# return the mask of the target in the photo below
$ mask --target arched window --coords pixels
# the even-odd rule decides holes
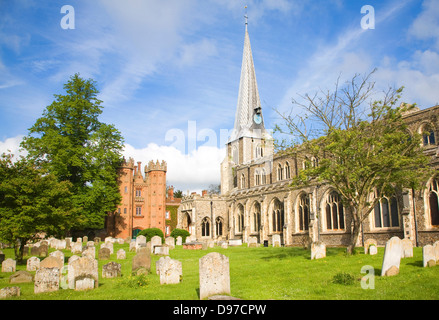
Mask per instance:
[[[241,182],[241,187],[243,190],[246,186],[245,181],[245,175],[243,174],[241,174],[241,179],[240,184]]]
[[[257,186],[261,184],[261,176],[260,171],[259,169],[255,169],[255,186]]]
[[[429,125],[425,125],[422,130],[423,140],[423,145],[425,146],[434,145],[436,144],[435,139],[435,133],[433,128]]]
[[[201,228],[202,228],[201,232],[203,237],[207,237],[210,236],[210,222],[209,218],[205,217],[202,221]]]
[[[282,232],[283,227],[284,223],[284,212],[283,203],[276,199],[276,200],[273,207],[272,218],[272,226],[273,232]]]
[[[283,179],[283,169],[281,164],[278,165],[277,175],[278,181],[284,180]]]
[[[223,219],[221,217],[217,217],[215,221],[215,225],[216,233],[217,236],[222,236],[223,234]]]
[[[398,205],[395,197],[390,198],[392,199],[383,198],[375,205],[374,210],[375,227],[378,228],[394,227],[398,227],[399,225]]]
[[[291,177],[291,173],[289,161],[288,163],[287,161],[284,168],[285,172],[285,179],[290,179]]]
[[[438,178],[436,178],[430,183],[429,190],[429,200],[430,218],[431,226],[439,226],[439,202],[438,198],[439,190],[439,185]]]
[[[266,176],[266,172],[265,169],[262,169],[261,172],[261,180],[262,184],[266,184],[267,182]]]
[[[333,190],[328,196],[326,202],[325,212],[326,216],[326,230],[345,230],[344,213],[344,209],[339,194]]]
[[[252,212],[252,225],[251,223],[252,230],[250,231],[254,232],[258,232],[260,227],[261,221],[261,209],[260,204],[256,202],[253,207]]]
[[[310,203],[309,195],[303,194],[300,197],[298,206],[299,224],[299,230],[301,231],[305,231],[309,229],[309,223]]]
[[[311,166],[314,168],[318,167],[318,158],[312,157],[311,160]]]
[[[243,232],[244,228],[244,208],[241,204],[239,205],[238,206],[238,210],[235,223],[236,227],[236,231],[239,232]]]
[[[259,158],[263,157],[263,149],[259,143],[256,147],[255,154],[255,158]]]

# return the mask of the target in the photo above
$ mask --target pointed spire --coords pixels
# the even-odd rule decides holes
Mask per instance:
[[[262,119],[261,106],[257,84],[255,71],[250,42],[250,39],[247,26],[248,25],[247,21],[248,17],[245,15],[246,20],[245,27],[245,34],[243,54],[239,90],[237,106],[235,118],[234,130],[229,141],[232,141],[244,136],[251,137],[256,136],[252,129],[260,129],[265,130]],[[254,117],[255,113],[259,114],[261,118],[261,122],[255,126]],[[259,131],[259,137],[262,132]]]

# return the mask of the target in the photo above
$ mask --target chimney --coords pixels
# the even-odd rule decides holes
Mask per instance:
[[[137,162],[138,166],[138,169],[137,169],[140,174],[141,172],[141,162],[139,162],[141,161]]]
[[[208,191],[206,190],[202,190],[202,196],[203,196],[207,195]]]
[[[174,187],[172,186],[170,186],[168,190],[168,201],[174,201]]]

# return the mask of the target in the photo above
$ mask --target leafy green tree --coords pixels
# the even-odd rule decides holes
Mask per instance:
[[[67,181],[59,182],[53,174],[48,174],[45,170],[35,168],[33,164],[26,159],[22,158],[14,162],[12,154],[3,154],[0,158],[0,174],[2,178],[0,182],[0,240],[14,245],[15,256],[18,261],[22,261],[24,246],[28,240],[36,239],[40,233],[50,236],[63,236],[75,220],[75,211],[71,198],[71,183]]]
[[[182,238],[182,242],[185,243],[187,237],[191,235],[190,234],[187,230],[175,228],[171,233],[170,236],[176,239],[179,236],[183,237]]]
[[[148,228],[143,230],[138,233],[138,236],[142,235],[146,237],[146,241],[149,242],[153,236],[160,236],[162,239],[162,243],[164,243],[165,239],[164,240],[164,235],[161,229],[157,228]]]
[[[119,192],[117,170],[122,160],[123,139],[120,133],[114,126],[100,122],[98,117],[102,112],[102,101],[97,98],[99,92],[93,79],[85,80],[75,74],[64,86],[66,93],[54,95],[56,100],[44,110],[43,114],[29,130],[29,134],[24,138],[21,146],[28,151],[28,156],[37,166],[45,169],[57,177],[58,181],[69,181],[72,185],[74,206],[81,209],[81,213],[74,227],[78,229],[87,228],[103,228],[106,214],[115,210],[121,199]]]
[[[418,189],[426,176],[430,175],[429,160],[424,154],[420,145],[421,137],[418,133],[410,134],[402,115],[414,107],[406,104],[396,105],[403,88],[397,90],[389,89],[381,100],[366,104],[373,92],[374,84],[368,80],[373,72],[361,78],[357,75],[343,87],[339,87],[337,80],[335,92],[320,92],[313,96],[303,95],[305,102],[292,101],[303,109],[303,113],[299,116],[281,114],[284,120],[283,127],[277,126],[276,130],[294,136],[290,144],[285,140],[279,145],[284,147],[281,152],[305,156],[305,167],[293,181],[292,187],[297,188],[305,185],[322,183],[330,185],[341,195],[347,222],[346,230],[352,230],[350,241],[347,251],[352,255],[358,239],[363,221],[368,217],[380,199],[393,196],[398,191],[408,188]]]

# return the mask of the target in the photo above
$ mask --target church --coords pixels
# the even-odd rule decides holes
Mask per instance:
[[[240,240],[245,244],[250,237],[256,237],[259,243],[272,243],[273,236],[280,237],[282,246],[309,246],[310,243],[320,241],[329,246],[347,246],[351,235],[351,222],[343,207],[340,196],[331,185],[313,184],[303,188],[293,188],[289,185],[301,169],[306,155],[291,156],[274,152],[273,138],[265,127],[253,60],[248,29],[246,24],[240,81],[234,128],[226,146],[227,154],[221,165],[221,195],[203,194],[192,194],[184,197],[178,210],[178,228],[189,230],[192,241],[223,240]],[[373,238],[382,246],[393,236],[410,239],[415,246],[422,246],[439,240],[439,175],[433,175],[426,181],[424,190],[416,193],[412,190],[405,190],[404,195],[397,195],[389,199],[383,198],[371,213],[363,224],[357,245],[362,246],[367,239]],[[423,146],[424,153],[430,157],[432,166],[436,172],[439,167],[439,159],[437,137],[439,125],[439,105],[422,110],[417,109],[405,115],[404,119],[412,132],[430,132],[420,142]]]

